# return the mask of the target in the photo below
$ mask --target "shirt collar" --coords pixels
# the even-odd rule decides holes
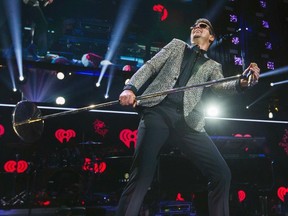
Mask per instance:
[[[201,48],[197,45],[187,45],[188,48],[195,51],[196,52],[200,53],[201,54],[206,58],[209,58],[207,54],[207,51],[202,49],[199,49]]]

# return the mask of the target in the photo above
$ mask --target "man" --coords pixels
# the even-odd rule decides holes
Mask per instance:
[[[185,156],[195,164],[208,179],[208,203],[210,216],[229,216],[229,192],[231,176],[230,170],[225,161],[210,138],[205,131],[204,126],[204,115],[202,109],[201,98],[204,87],[193,88],[188,91],[172,94],[159,96],[138,102],[134,99],[137,92],[148,80],[153,79],[146,89],[143,94],[147,94],[183,86],[203,83],[210,80],[216,80],[223,78],[221,65],[213,60],[209,59],[206,52],[215,39],[214,30],[209,20],[201,18],[191,27],[191,38],[192,48],[180,40],[174,39],[168,44],[157,54],[140,68],[132,77],[119,97],[119,101],[121,105],[129,105],[138,106],[142,109],[138,132],[138,138],[131,170],[130,179],[121,196],[117,212],[117,216],[137,216],[147,190],[152,182],[157,163],[157,158],[162,147],[170,136],[177,136],[179,141],[179,148]],[[211,86],[212,91],[218,94],[233,94],[241,91],[249,86],[252,86],[258,82],[260,70],[257,64],[253,63],[242,73],[245,75],[251,73],[248,80],[242,78],[238,80],[221,83]]]

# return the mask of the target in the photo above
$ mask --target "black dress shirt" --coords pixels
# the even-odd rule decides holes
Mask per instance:
[[[198,71],[199,67],[205,63],[209,59],[205,50],[201,50],[198,46],[194,46],[192,47],[186,46],[184,53],[183,61],[181,65],[181,69],[179,77],[174,87],[175,88],[185,86],[190,78],[194,73]],[[183,105],[183,99],[184,93],[182,90],[181,92],[169,94],[166,98],[167,102],[179,105]]]

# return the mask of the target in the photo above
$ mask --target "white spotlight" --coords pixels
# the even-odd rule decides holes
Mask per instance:
[[[57,73],[57,77],[59,80],[63,80],[65,78],[65,74],[63,72],[59,72]]]
[[[24,76],[19,76],[19,81],[24,81]]]
[[[96,87],[100,87],[100,83],[98,81],[96,84]]]
[[[60,105],[64,105],[65,103],[65,98],[60,96],[61,97],[57,97],[56,100],[56,104]]]
[[[112,62],[108,60],[102,60],[100,63],[101,66],[105,66],[112,65]]]
[[[13,90],[13,92],[16,92],[17,90],[18,89],[14,87]]]
[[[107,95],[106,93],[104,97],[106,98],[104,99],[106,99],[110,98],[109,97],[108,93]]]
[[[269,119],[272,119],[273,118],[273,114],[270,110],[268,115]]]
[[[219,111],[218,107],[214,106],[209,106],[206,110],[206,111],[207,116],[218,116],[219,115]]]
[[[274,85],[274,83],[269,83],[271,84],[269,85],[273,87]]]
[[[247,106],[246,105],[246,109],[249,109],[251,107]]]

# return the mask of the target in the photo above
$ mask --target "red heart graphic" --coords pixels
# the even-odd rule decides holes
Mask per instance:
[[[76,137],[76,132],[74,130],[70,129],[66,130],[62,129],[58,129],[55,133],[55,136],[62,144],[65,138],[67,143],[68,141],[69,143],[69,141],[72,137]]]
[[[246,195],[245,191],[241,190],[238,191],[238,196],[239,202],[241,202],[245,200],[246,196]]]
[[[277,193],[278,196],[280,200],[282,200],[284,203],[284,197],[288,191],[288,188],[283,187],[279,187]]]
[[[119,137],[122,142],[129,148],[131,148],[133,143],[134,146],[134,150],[135,149],[137,138],[137,132],[138,132],[137,130],[133,131],[132,131],[129,129],[125,129],[121,131]]]
[[[106,162],[102,161],[101,163],[101,161],[97,161],[97,158],[96,161],[98,162],[91,162],[93,161],[89,158],[85,158],[85,161],[82,167],[83,170],[86,171],[94,171],[94,173],[102,173],[106,170],[107,166]]]
[[[11,173],[16,171],[18,173],[22,173],[26,171],[28,167],[28,163],[26,161],[22,160],[20,160],[17,162],[13,160],[11,160],[7,161],[4,165],[4,170],[7,172]]]
[[[3,134],[4,136],[5,130],[4,126],[0,124],[0,138]]]

